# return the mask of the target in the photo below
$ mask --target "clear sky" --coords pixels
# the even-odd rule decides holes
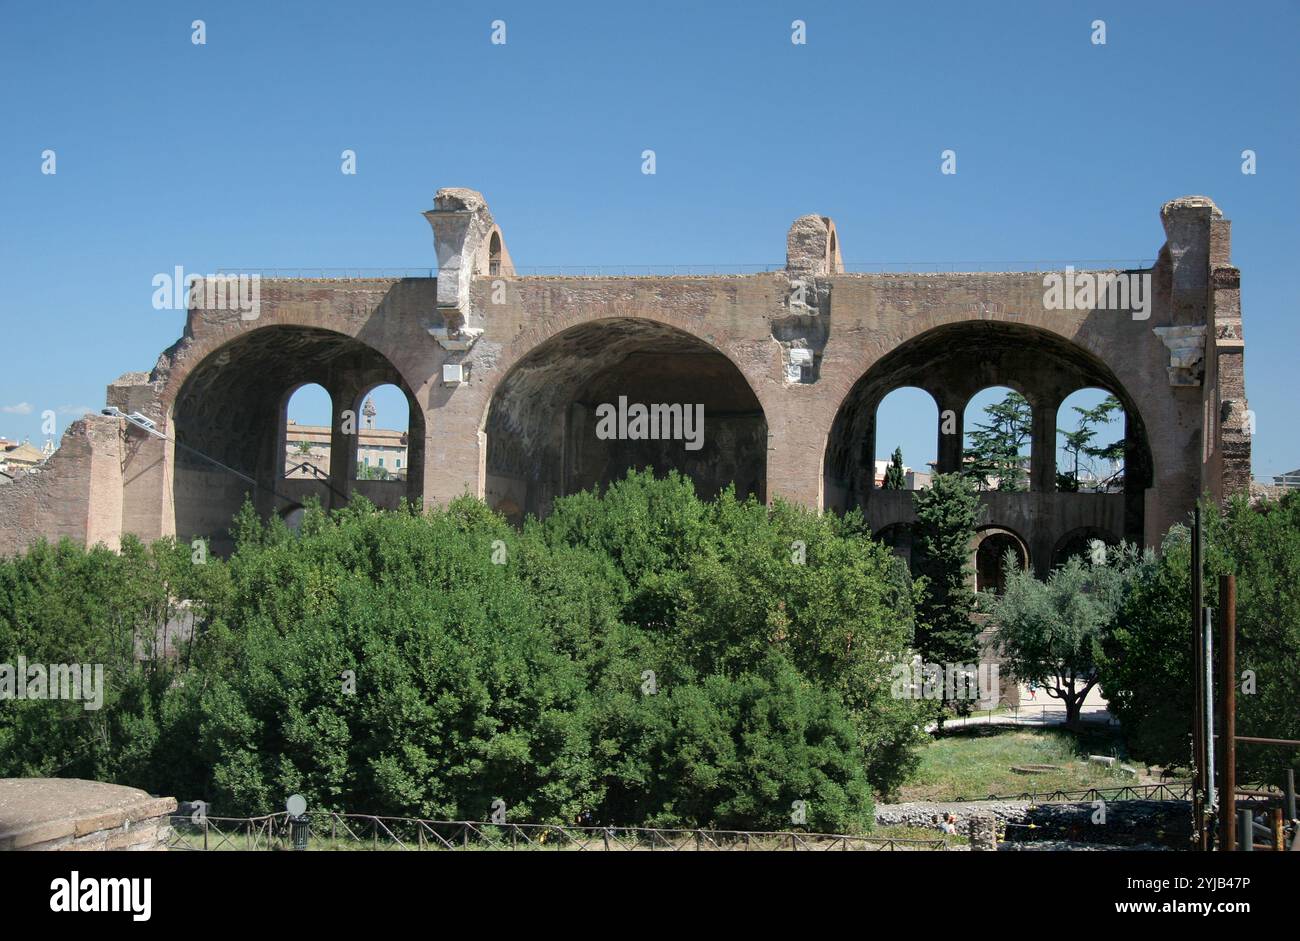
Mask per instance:
[[[1300,466],[1296,393],[1300,156],[1300,10],[1295,2],[781,3],[227,3],[4,3],[0,17],[0,435],[40,438],[40,412],[58,410],[59,433],[76,410],[103,406],[105,385],[124,371],[147,370],[182,331],[183,312],[153,310],[153,276],[178,266],[202,274],[224,266],[432,266],[431,232],[420,215],[439,186],[469,186],[485,193],[518,265],[780,264],[789,222],[808,211],[835,218],[847,262],[1005,263],[1030,260],[1153,259],[1164,238],[1157,211],[1164,200],[1191,193],[1210,195],[1234,222],[1233,261],[1242,269],[1248,396],[1256,415],[1255,474],[1262,477]],[[881,450],[901,443],[910,465],[934,457],[930,418],[881,429]],[[957,151],[957,175],[938,172],[943,149]],[[357,152],[357,175],[340,173],[342,150]],[[641,173],[642,150],[656,150],[657,174]],[[1242,150],[1257,152],[1258,173],[1241,173]],[[806,21],[806,45],[791,44],[792,20]],[[1106,45],[1091,44],[1092,20],[1106,21]],[[490,43],[493,19],[506,21],[506,44]],[[206,45],[192,44],[192,20],[205,20]],[[55,150],[57,174],[41,174],[44,150]]]

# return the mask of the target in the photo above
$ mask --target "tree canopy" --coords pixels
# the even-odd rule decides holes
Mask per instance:
[[[1235,574],[1237,590],[1237,733],[1248,736],[1300,739],[1300,673],[1294,665],[1300,661],[1300,493],[1290,492],[1279,500],[1265,500],[1253,506],[1241,497],[1222,508],[1207,507],[1204,517],[1205,605],[1217,609],[1220,574]],[[1124,599],[1115,629],[1105,642],[1100,678],[1110,708],[1125,726],[1132,747],[1149,760],[1188,767],[1194,698],[1189,605],[1191,541],[1187,527],[1177,526],[1166,537],[1159,557],[1145,560]],[[1284,768],[1300,765],[1300,749],[1243,745],[1238,748],[1238,779],[1280,783]],[[1222,649],[1217,625],[1214,649]]]
[[[1021,393],[1011,391],[1002,400],[987,405],[984,410],[987,422],[976,425],[968,434],[971,443],[964,450],[963,473],[975,483],[977,489],[985,491],[996,480],[996,489],[1004,491],[1022,491],[1027,489],[1027,479],[1022,452],[1031,435],[1032,410],[1028,401]]]
[[[234,555],[197,564],[190,548],[166,539],[148,547],[128,539],[120,554],[59,544],[0,561],[0,662],[88,660],[108,664],[106,704],[92,713],[75,702],[22,702],[0,710],[0,775],[87,776],[208,802],[219,815],[261,814],[280,808],[287,794],[302,793],[313,808],[450,819],[485,819],[498,798],[515,821],[561,822],[585,813],[599,823],[787,829],[794,801],[804,801],[808,828],[852,832],[871,828],[873,791],[888,793],[907,775],[922,725],[918,703],[890,696],[889,666],[911,650],[910,583],[889,551],[869,538],[856,514],[845,519],[723,495],[710,503],[697,499],[689,479],[632,474],[607,489],[558,499],[549,518],[518,530],[468,497],[427,513],[378,511],[361,499],[329,515],[309,505],[298,533],[245,509],[237,521]],[[193,637],[172,657],[153,641],[180,610],[194,622]]]
[[[890,463],[886,470],[882,489],[899,490],[906,489],[906,477],[901,448],[897,446],[892,455]]]

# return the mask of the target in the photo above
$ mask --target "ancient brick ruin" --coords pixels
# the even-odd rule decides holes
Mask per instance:
[[[439,266],[437,278],[262,278],[257,315],[207,305],[190,309],[183,337],[162,355],[151,373],[127,373],[108,387],[107,404],[151,418],[162,438],[121,419],[94,414],[74,424],[43,470],[0,490],[0,551],[15,552],[40,536],[117,546],[121,536],[207,538],[218,553],[228,545],[227,526],[247,495],[264,514],[287,513],[312,494],[331,508],[359,494],[390,508],[404,498],[440,504],[468,492],[515,519],[545,512],[557,496],[620,477],[630,466],[680,469],[706,496],[733,482],[739,492],[834,511],[861,506],[875,532],[895,531],[912,518],[911,494],[874,486],[876,407],[887,393],[906,384],[926,390],[956,425],[936,428],[939,473],[961,466],[964,406],[978,390],[997,385],[1019,390],[1034,407],[1029,492],[985,492],[985,533],[1019,541],[1040,573],[1084,537],[1153,543],[1187,514],[1200,492],[1219,498],[1248,488],[1250,477],[1238,271],[1230,261],[1230,223],[1207,197],[1183,197],[1162,206],[1165,243],[1148,274],[1154,297],[1146,319],[1116,309],[1046,309],[1043,272],[956,274],[846,274],[833,221],[804,215],[789,229],[786,269],[740,276],[518,276],[483,196],[468,189],[443,189],[428,212]],[[1121,399],[1127,416],[1125,492],[1077,493],[1056,491],[1056,411],[1066,395],[1085,387],[1103,388]],[[357,436],[344,433],[343,417],[379,382],[400,386],[411,409],[407,480],[351,480]],[[622,395],[632,401],[704,403],[707,431],[702,449],[684,450],[680,442],[603,440],[594,433],[593,409]],[[332,397],[335,460],[330,480],[283,479],[286,402],[305,383],[320,383]]]

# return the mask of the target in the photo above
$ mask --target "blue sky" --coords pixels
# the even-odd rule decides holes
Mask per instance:
[[[9,0],[0,14],[0,278],[0,435],[40,438],[40,411],[102,407],[105,385],[124,371],[147,370],[182,330],[182,312],[153,310],[151,278],[178,265],[197,273],[223,266],[432,266],[431,232],[419,214],[439,186],[469,186],[485,193],[518,265],[779,264],[789,222],[807,211],[834,217],[848,263],[901,261],[997,263],[1041,259],[1152,259],[1164,239],[1157,212],[1162,201],[1192,192],[1210,195],[1234,222],[1234,261],[1243,269],[1248,395],[1256,415],[1255,474],[1262,477],[1300,466],[1295,403],[1297,211],[1300,207],[1300,59],[1295,53],[1300,17],[1296,3],[1003,3],[847,4],[788,2],[612,4],[464,3],[240,3],[22,4]],[[933,433],[905,420],[880,432],[911,455],[932,457]],[[957,151],[958,174],[939,174],[939,153]],[[1258,174],[1241,174],[1241,150],[1257,151]],[[791,20],[807,22],[807,45],[791,45]],[[1106,20],[1107,45],[1090,44],[1091,21]],[[342,150],[356,150],[358,174],[340,174]],[[507,44],[490,43],[491,20],[506,20]],[[206,21],[207,45],[192,45],[190,22]],[[39,172],[44,149],[56,150],[57,175]],[[640,173],[643,149],[656,150],[657,174]]]

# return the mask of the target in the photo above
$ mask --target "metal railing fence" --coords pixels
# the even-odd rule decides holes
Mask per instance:
[[[471,851],[476,850],[679,851],[854,851],[945,850],[948,844],[944,839],[899,839],[866,835],[830,834],[795,831],[756,831],[639,827],[607,827],[530,823],[493,823],[477,821],[444,821],[315,811],[297,818],[285,813],[250,818],[198,817],[173,816],[168,849],[189,851],[318,849],[323,850]]]
[[[1130,271],[1146,269],[1154,265],[1154,259],[1004,260],[1000,261],[893,261],[844,263],[845,274],[962,274],[1052,272],[1071,267],[1078,271]],[[784,262],[761,263],[602,265],[516,266],[510,275],[479,275],[483,277],[590,277],[729,276],[781,271],[787,267]],[[216,276],[255,275],[268,280],[380,280],[437,277],[438,268],[422,266],[368,267],[333,267],[311,266],[294,267],[226,266],[211,273]]]
[[[970,797],[945,800],[939,803],[962,803],[974,801],[1028,801],[1034,803],[1072,803],[1077,802],[1133,800],[1158,800],[1185,801],[1191,799],[1191,781],[1166,783],[1118,785],[1110,787],[1098,786],[1077,790],[1026,791],[1011,795],[990,795],[986,797]]]

